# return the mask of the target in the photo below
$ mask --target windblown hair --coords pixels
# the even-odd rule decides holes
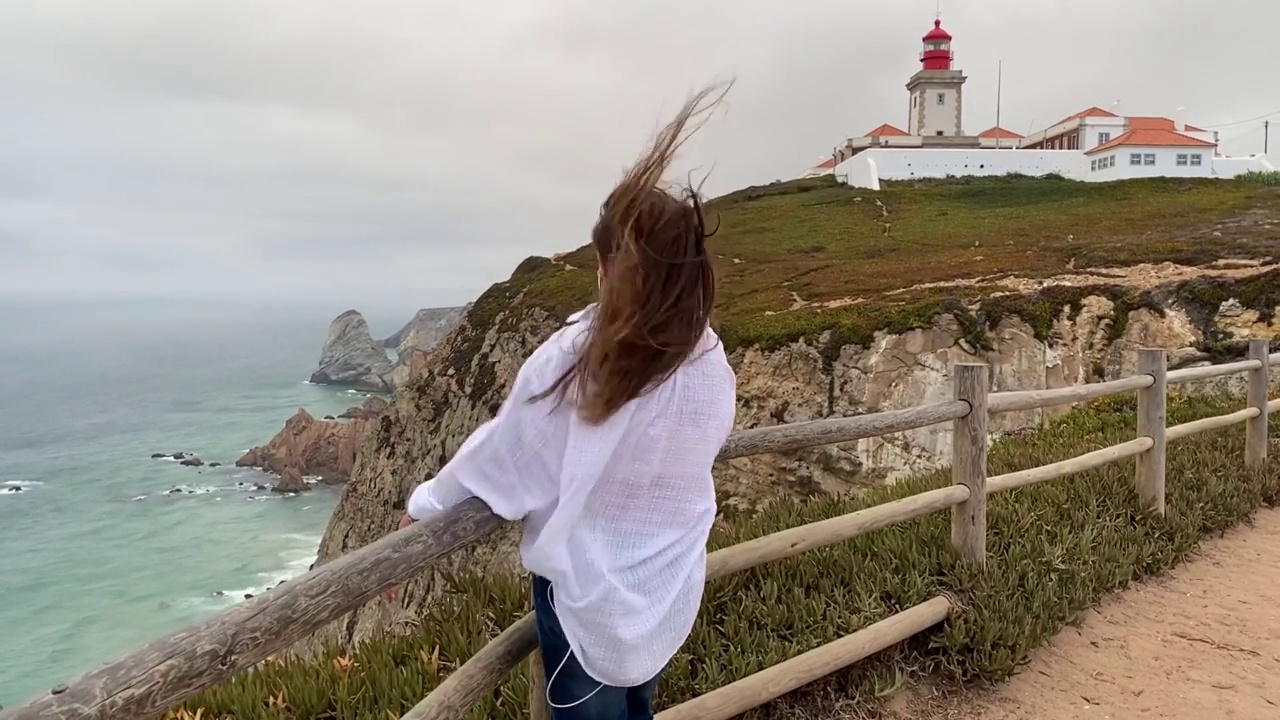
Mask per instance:
[[[715,274],[704,243],[715,231],[708,232],[698,186],[689,185],[668,189],[661,180],[683,143],[704,124],[731,87],[733,82],[707,87],[691,97],[668,125],[659,131],[652,145],[608,195],[591,235],[604,275],[594,320],[573,365],[532,402],[556,394],[561,402],[572,388],[580,417],[594,425],[604,421],[629,402],[667,380],[698,346],[709,324],[715,297]]]

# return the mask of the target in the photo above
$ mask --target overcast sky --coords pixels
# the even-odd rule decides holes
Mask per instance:
[[[932,26],[936,0],[680,0],[216,0],[0,0],[0,294],[106,297],[247,297],[276,302],[412,308],[465,302],[510,271],[520,259],[582,245],[602,197],[657,127],[694,88],[718,78],[737,77],[727,107],[689,147],[682,166],[713,171],[706,188],[712,194],[797,175],[842,139],[886,122],[906,124],[906,80],[919,66],[920,37]],[[1274,30],[1280,23],[1278,0],[944,0],[941,13],[965,73],[965,128],[973,134],[994,124],[997,61],[1004,62],[1002,125],[1024,134],[1090,105],[1120,104],[1122,114],[1171,115],[1183,105],[1187,122],[1219,128],[1228,153],[1261,152],[1262,121],[1238,122],[1280,110]],[[1280,127],[1273,137],[1273,161],[1280,156]]]

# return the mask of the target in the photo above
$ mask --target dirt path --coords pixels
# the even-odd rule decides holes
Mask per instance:
[[[1243,527],[1203,545],[1203,554],[1175,570],[1169,577],[1139,585],[1108,599],[1077,628],[1069,628],[1038,652],[1020,674],[989,692],[897,711],[902,720],[961,718],[980,720],[1172,719],[1179,720],[1280,718],[1280,509],[1260,512],[1253,527]]]

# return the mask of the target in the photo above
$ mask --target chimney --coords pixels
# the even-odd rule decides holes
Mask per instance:
[[[1183,115],[1186,107],[1179,107],[1175,110],[1174,123],[1174,130],[1178,132],[1185,132],[1186,127],[1184,122]]]

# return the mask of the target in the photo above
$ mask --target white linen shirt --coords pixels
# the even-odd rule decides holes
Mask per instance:
[[[591,678],[614,687],[632,687],[650,680],[669,662],[689,635],[700,606],[705,578],[706,544],[717,511],[711,472],[713,462],[731,430],[735,411],[735,377],[716,334],[708,327],[697,349],[665,382],[631,401],[598,426],[580,420],[571,395],[557,408],[555,395],[532,404],[527,400],[550,386],[574,361],[594,314],[594,305],[579,313],[535,351],[520,369],[510,394],[494,418],[477,429],[433,479],[415,488],[406,508],[413,519],[425,520],[468,498],[477,496],[506,521],[524,520],[521,556],[526,570],[549,579],[554,588],[555,611],[574,655]]]

